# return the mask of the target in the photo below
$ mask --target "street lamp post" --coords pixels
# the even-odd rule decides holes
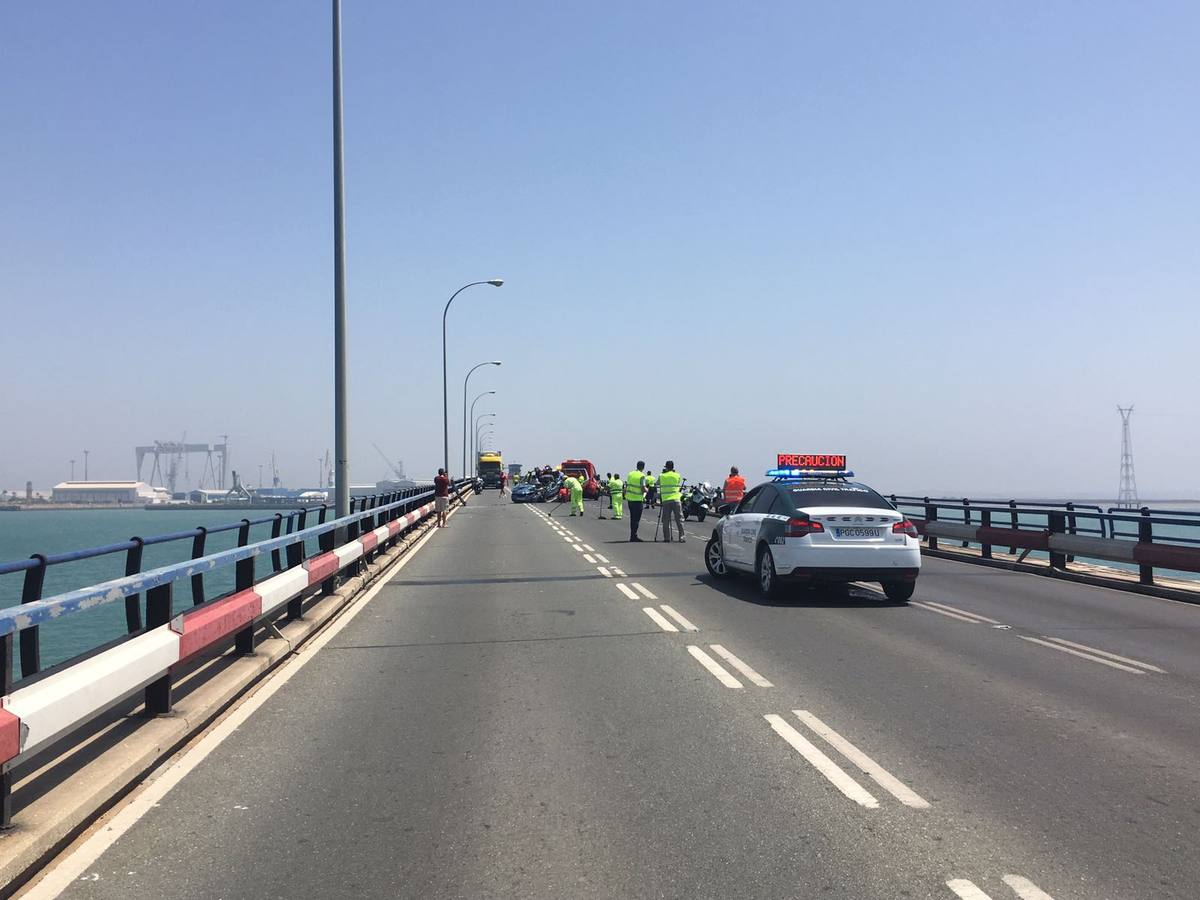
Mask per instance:
[[[470,411],[471,419],[473,426],[476,422],[474,415],[474,409],[475,405],[483,396],[492,395],[497,392],[493,390],[491,391],[484,391],[475,397],[471,404]],[[474,465],[475,447],[473,441],[470,447],[470,457]],[[469,477],[470,473],[464,470],[464,477]]]
[[[483,442],[489,439],[494,435],[494,431],[485,429],[481,436],[480,443],[480,452],[484,452]]]
[[[488,361],[477,364],[469,370],[464,381],[464,406],[462,447],[463,453],[463,477],[466,478],[468,472],[467,468],[468,462],[467,457],[468,449],[467,420],[468,416],[467,399],[467,384],[472,373],[477,369],[483,366],[488,365],[500,366],[502,361]]]
[[[443,418],[444,444],[444,468],[449,476],[448,411],[448,390],[447,357],[446,324],[448,311],[452,303],[458,294],[470,287],[485,284],[499,287],[504,284],[504,280],[497,278],[484,281],[472,282],[460,288],[451,295],[444,308],[443,315]]]
[[[348,467],[346,335],[344,190],[342,90],[341,13],[341,0],[333,0],[332,13],[333,71],[334,238],[335,273],[334,322],[335,406],[335,517],[340,518],[348,515],[350,507],[350,491]]]
[[[475,419],[474,426],[475,439],[473,447],[473,452],[477,455],[480,449],[480,442],[479,438],[481,429],[485,424],[489,424],[482,421],[487,418],[495,418],[495,413],[482,413]]]

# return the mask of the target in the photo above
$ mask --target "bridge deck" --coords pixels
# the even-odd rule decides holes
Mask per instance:
[[[1200,859],[1191,847],[1200,815],[1199,610],[1180,604],[959,563],[927,560],[914,607],[889,607],[866,589],[804,593],[771,606],[758,602],[749,583],[714,583],[699,575],[706,526],[690,523],[687,545],[628,544],[626,523],[569,518],[565,507],[516,507],[491,493],[473,499],[365,606],[250,716],[97,858],[67,857],[65,897],[169,897],[955,897],[947,882],[965,878],[993,897],[1039,897],[1017,875],[1054,897],[1189,897],[1200,882]],[[663,605],[700,628],[688,633]],[[577,537],[558,535],[545,513]]]

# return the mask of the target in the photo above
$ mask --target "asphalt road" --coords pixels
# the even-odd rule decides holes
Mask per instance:
[[[1200,820],[1200,608],[961,563],[926,560],[913,606],[888,606],[872,588],[802,591],[769,606],[757,600],[750,581],[710,581],[701,554],[712,523],[689,523],[688,544],[627,543],[627,524],[597,520],[595,502],[579,520],[561,506],[514,506],[491,492],[471,500],[347,626],[77,879],[63,896],[83,898],[177,897],[652,898],[1193,898],[1200,895],[1200,856],[1192,849]]]

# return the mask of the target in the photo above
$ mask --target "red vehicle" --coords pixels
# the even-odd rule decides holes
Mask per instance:
[[[583,482],[584,498],[589,499],[596,499],[601,495],[602,489],[596,475],[595,466],[587,459],[569,459],[563,461],[560,467],[564,477],[568,475],[574,475]]]

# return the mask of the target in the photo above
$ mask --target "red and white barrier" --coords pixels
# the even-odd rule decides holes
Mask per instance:
[[[273,575],[251,588],[177,615],[172,621],[47,676],[0,699],[0,764],[8,767],[44,747],[59,736],[86,723],[125,698],[171,672],[174,668],[276,611],[290,601],[375,549],[383,542],[425,518],[435,509],[431,503],[289,570]]]

